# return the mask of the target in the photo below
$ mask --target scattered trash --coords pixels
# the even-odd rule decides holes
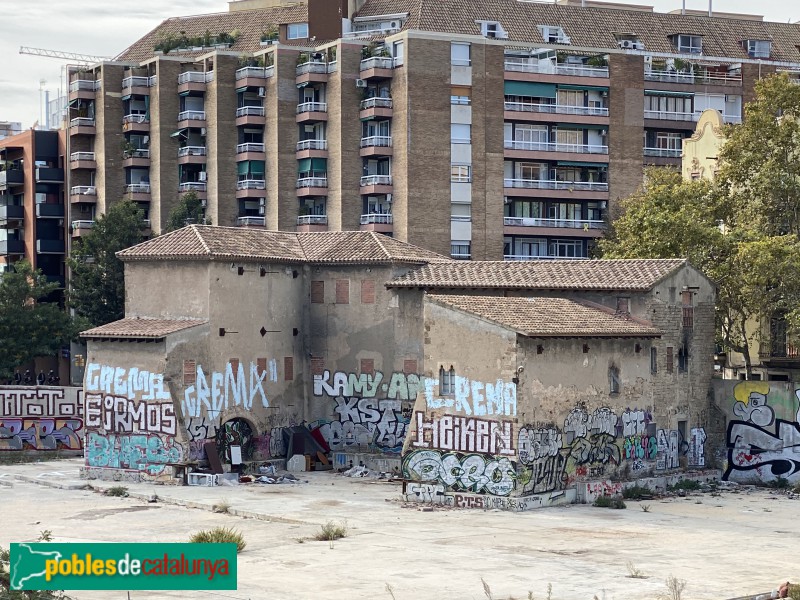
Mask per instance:
[[[276,470],[274,466],[275,465],[270,465],[266,466],[263,466],[259,467],[259,473],[262,475],[274,475],[276,474]]]
[[[301,481],[289,472],[282,472],[271,476],[265,475],[260,476],[255,479],[255,483],[268,484],[291,484],[308,483],[305,481]]]

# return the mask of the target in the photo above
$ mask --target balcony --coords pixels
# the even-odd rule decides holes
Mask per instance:
[[[249,87],[261,87],[265,85],[267,79],[274,75],[274,66],[266,67],[249,66],[238,69],[235,73],[236,88]]]
[[[296,110],[296,122],[310,122],[327,121],[328,117],[327,112],[327,103],[321,102],[305,102],[297,105]]]
[[[327,215],[301,215],[297,217],[297,225],[296,230],[299,232],[304,232],[327,231],[328,227],[328,220]]]
[[[263,177],[259,179],[245,179],[237,181],[236,190],[236,198],[260,198],[264,196],[264,191],[266,188],[266,183]]]
[[[24,185],[24,173],[22,169],[10,169],[5,171],[0,171],[0,189],[22,185]]]
[[[579,106],[551,104],[516,102],[504,102],[505,119],[510,120],[537,122],[552,122],[554,113],[560,115],[559,121],[581,124],[609,125],[609,109],[605,107]]]
[[[206,90],[207,74],[203,72],[193,71],[179,73],[178,80],[178,94],[189,92],[203,92]]]
[[[323,139],[308,139],[299,141],[296,145],[296,159],[300,160],[310,158],[328,158],[328,149],[327,140]]]
[[[205,181],[193,181],[191,182],[185,182],[179,183],[178,188],[178,192],[188,192],[192,191],[205,193],[207,190],[207,185]]]
[[[605,222],[601,220],[535,218],[517,217],[504,217],[504,234],[509,235],[528,235],[535,232],[529,232],[524,228],[540,228],[549,229],[554,231],[535,231],[539,235],[563,235],[583,237],[600,237],[606,226]],[[565,232],[564,229],[575,230],[571,232]]]
[[[138,95],[149,95],[150,91],[150,78],[146,76],[129,76],[122,79],[122,87],[123,95],[133,94]]]
[[[643,152],[644,156],[655,157],[680,158],[682,154],[682,149],[678,148],[664,148],[644,147]]]
[[[70,170],[81,169],[95,169],[97,165],[96,160],[96,156],[94,152],[74,152],[70,154]]]
[[[236,126],[253,125],[265,125],[265,110],[263,106],[259,105],[253,105],[251,106],[245,106],[237,108],[236,113]]]
[[[391,98],[386,98],[374,97],[361,101],[360,106],[360,120],[370,120],[378,118],[391,118],[393,114],[393,103]]]
[[[36,218],[45,218],[60,219],[65,217],[65,208],[63,204],[49,204],[41,203],[36,205]]]
[[[598,200],[608,199],[608,183],[602,182],[582,182],[551,180],[538,180],[518,178],[505,178],[504,183],[504,195],[511,196],[563,199],[589,200],[600,199]]]
[[[89,231],[93,228],[94,222],[93,220],[75,220],[77,221],[72,221],[71,226],[72,237],[77,238],[81,237],[89,233]]]
[[[20,205],[0,205],[0,228],[16,228],[20,226],[24,218],[24,206]]]
[[[393,73],[394,61],[392,57],[371,57],[361,61],[360,66],[360,78],[364,79],[379,78],[391,78]]]
[[[742,86],[742,78],[741,73],[736,74],[711,71],[702,71],[690,73],[666,70],[650,70],[645,66],[644,80],[649,81],[695,85],[711,85]]]
[[[70,203],[95,203],[97,200],[97,192],[95,186],[74,186],[70,188]]]
[[[37,254],[65,254],[65,241],[57,239],[38,239],[36,242],[36,250]]]
[[[178,148],[178,164],[205,164],[207,151],[205,146],[186,146]]]
[[[600,78],[609,78],[609,71],[608,67],[594,67],[582,65],[556,64],[550,61],[546,61],[530,60],[522,58],[506,58],[504,62],[504,70],[508,72],[553,75],[573,77]]]
[[[266,218],[263,216],[245,216],[243,217],[237,217],[237,226],[242,227],[266,227]]]
[[[308,196],[316,196],[327,195],[327,191],[328,185],[327,176],[320,176],[316,177],[303,177],[296,180],[297,197]]]
[[[64,171],[62,168],[46,167],[36,167],[35,174],[36,183],[64,183]]]
[[[308,74],[327,74],[327,63],[322,61],[307,61],[296,66],[296,75],[298,76]]]
[[[95,135],[96,131],[96,123],[94,118],[82,117],[78,117],[70,120],[69,125],[69,135]]]
[[[244,143],[237,145],[237,154],[250,153],[264,154],[265,150],[265,145],[262,143]]]
[[[381,233],[391,233],[393,230],[393,218],[391,214],[375,213],[370,214],[363,214],[360,218],[360,231],[375,231]]]
[[[695,113],[691,112],[656,111],[654,110],[644,110],[644,119],[655,119],[667,121],[682,121],[691,122],[695,120]]]
[[[392,193],[392,177],[389,175],[369,175],[360,177],[360,194],[387,194]]]
[[[504,149],[531,151],[558,152],[585,154],[608,154],[608,146],[604,145],[596,145],[576,144],[552,142],[534,142],[514,140],[504,140]]]
[[[135,149],[133,150],[125,151],[123,154],[123,167],[148,167],[150,164],[150,149]]]
[[[91,100],[95,98],[96,92],[99,82],[92,80],[78,79],[70,82],[69,89],[69,100],[82,99]]]
[[[122,120],[123,124],[123,132],[149,132],[150,124],[146,114],[130,114],[123,116]]]
[[[387,136],[376,135],[361,138],[360,145],[360,156],[370,156],[375,155],[390,156],[393,154],[392,145],[392,136]]]
[[[25,244],[24,240],[8,239],[6,240],[0,240],[0,255],[8,256],[9,255],[24,255],[25,251]]]
[[[179,123],[179,127],[204,127],[206,119],[206,111],[188,110],[179,113],[177,119]]]

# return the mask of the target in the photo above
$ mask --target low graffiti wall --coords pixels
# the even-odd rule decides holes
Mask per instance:
[[[84,449],[84,409],[82,388],[76,387],[24,386],[1,386],[0,391],[0,452],[47,451],[59,451],[79,453]]]

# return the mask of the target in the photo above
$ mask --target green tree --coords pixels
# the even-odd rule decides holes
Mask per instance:
[[[69,304],[79,316],[83,317],[94,327],[124,318],[124,265],[116,256],[117,252],[143,241],[143,213],[132,201],[124,201],[112,205],[108,212],[97,219],[91,231],[74,245],[68,264],[71,271],[71,287],[69,295]]]
[[[68,313],[63,310],[56,301],[48,301],[48,297],[57,289],[58,284],[46,282],[46,276],[38,270],[34,270],[27,261],[21,261],[14,264],[14,270],[5,272],[0,280],[0,378],[7,378],[13,375],[14,369],[40,356],[52,356],[58,353],[61,346],[73,339],[77,333],[79,325],[74,322]]]
[[[180,201],[173,209],[170,213],[165,231],[165,233],[179,229],[189,224],[197,223],[210,224],[205,215],[205,209],[202,201],[194,191],[185,194],[181,197]]]

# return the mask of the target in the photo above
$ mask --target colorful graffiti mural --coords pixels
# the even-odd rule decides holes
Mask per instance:
[[[87,466],[130,470],[143,472],[149,475],[160,475],[168,464],[179,462],[183,455],[182,446],[172,440],[165,440],[163,436],[152,434],[110,434],[106,435],[90,432],[87,437],[86,454]]]
[[[19,450],[79,450],[83,447],[81,431],[83,427],[82,422],[78,419],[29,418],[25,419],[5,418],[0,418],[0,451]]]
[[[416,481],[441,483],[450,490],[499,495],[508,495],[515,488],[516,474],[516,465],[506,457],[494,457],[481,454],[467,454],[429,450],[415,450],[403,455],[402,468],[404,477]]]
[[[0,388],[0,451],[26,451],[81,450],[83,446],[84,411],[83,392],[81,388],[69,387],[31,387],[9,386]]]
[[[727,465],[723,478],[727,480],[756,483],[767,483],[782,478],[794,483],[800,482],[800,407],[800,390],[791,391],[771,388],[770,382],[747,381],[738,383],[733,390],[734,400],[731,413],[738,418],[729,420],[726,434],[727,452]]]
[[[513,426],[511,422],[466,417],[450,416],[435,417],[429,420],[425,418],[425,413],[418,411],[415,415],[415,438],[411,445],[417,448],[427,448],[472,453],[496,454],[514,457],[515,453],[513,443]]]

